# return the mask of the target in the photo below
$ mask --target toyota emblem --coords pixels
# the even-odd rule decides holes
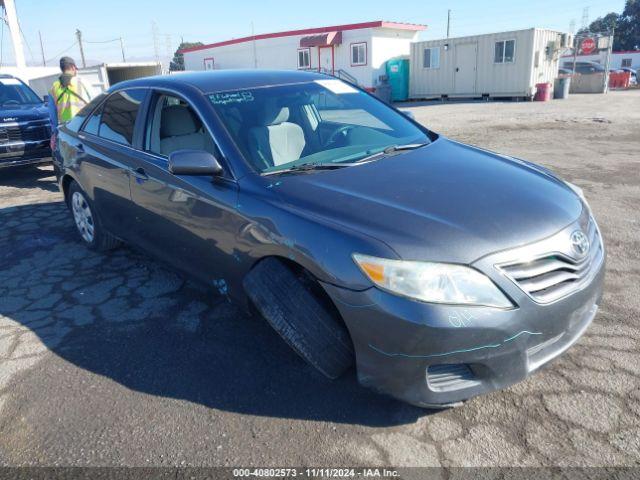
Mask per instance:
[[[580,256],[585,256],[589,250],[590,245],[589,240],[585,234],[581,230],[577,230],[572,233],[570,238],[571,242],[572,250]]]

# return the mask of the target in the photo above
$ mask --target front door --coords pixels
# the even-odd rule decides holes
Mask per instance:
[[[454,86],[454,93],[464,95],[476,93],[476,74],[477,52],[477,43],[456,44],[455,51]]]
[[[202,121],[195,112],[184,100],[174,96],[157,94],[152,98],[145,138],[144,151],[137,155],[131,177],[131,196],[135,206],[133,228],[137,243],[151,253],[160,257],[177,268],[210,285],[234,268],[233,247],[235,234],[238,230],[236,208],[238,192],[236,182],[223,177],[215,179],[209,176],[175,176],[168,171],[168,157],[172,151],[183,149],[203,150],[215,153],[214,143]]]
[[[319,47],[319,61],[320,71],[332,74],[334,74],[333,46],[325,47]]]

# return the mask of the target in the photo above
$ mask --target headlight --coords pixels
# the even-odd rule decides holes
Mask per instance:
[[[375,285],[391,293],[427,302],[451,304],[491,306],[501,308],[509,308],[514,306],[489,278],[476,270],[465,266],[452,264],[395,260],[378,258],[360,254],[353,254],[354,260],[365,274]]]

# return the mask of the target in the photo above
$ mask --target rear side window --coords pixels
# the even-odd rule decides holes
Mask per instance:
[[[98,128],[98,136],[124,145],[131,146],[133,141],[133,133],[140,106],[146,95],[146,90],[140,89],[128,90],[115,93],[108,98],[103,107]],[[84,129],[90,133],[87,128],[92,119],[90,118]]]

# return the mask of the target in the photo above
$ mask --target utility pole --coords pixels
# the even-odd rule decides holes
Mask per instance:
[[[251,23],[251,35],[252,39],[253,55],[254,68],[257,69],[258,62],[257,61],[257,55],[256,44],[254,26],[253,20]]]
[[[165,52],[167,59],[167,70],[169,70],[173,56],[172,47],[172,39],[171,34],[165,34]]]
[[[611,64],[611,58],[613,43],[615,35],[615,26],[612,26],[611,32],[609,32],[607,50],[606,52],[605,69],[603,77],[603,92],[608,94],[608,89],[609,71]]]
[[[12,40],[14,51],[15,63],[18,68],[24,68],[26,65],[24,54],[22,38],[20,34],[20,29],[15,6],[14,0],[4,0],[1,2],[6,14],[6,22],[9,28]]]
[[[86,62],[83,48],[82,39],[82,33],[78,28],[76,31],[77,42],[78,42],[80,52],[81,60],[83,68],[87,67],[86,66]]]
[[[449,38],[450,34],[450,29],[451,13],[451,9],[448,9],[447,20],[447,29],[446,38]]]
[[[156,20],[152,21],[152,31],[154,50],[155,61],[158,63],[160,62],[159,53],[159,43],[158,36],[159,34],[157,25],[155,21]]]
[[[44,51],[42,38],[41,31],[38,31],[40,44],[42,58],[42,62],[43,66],[46,66],[46,62],[45,55]]]
[[[119,38],[120,42],[122,57],[122,61],[125,62],[126,62],[125,56],[124,45],[123,38],[121,37]]]
[[[589,24],[589,6],[585,6],[583,10],[581,24],[581,29],[587,30],[586,29],[588,28]]]

